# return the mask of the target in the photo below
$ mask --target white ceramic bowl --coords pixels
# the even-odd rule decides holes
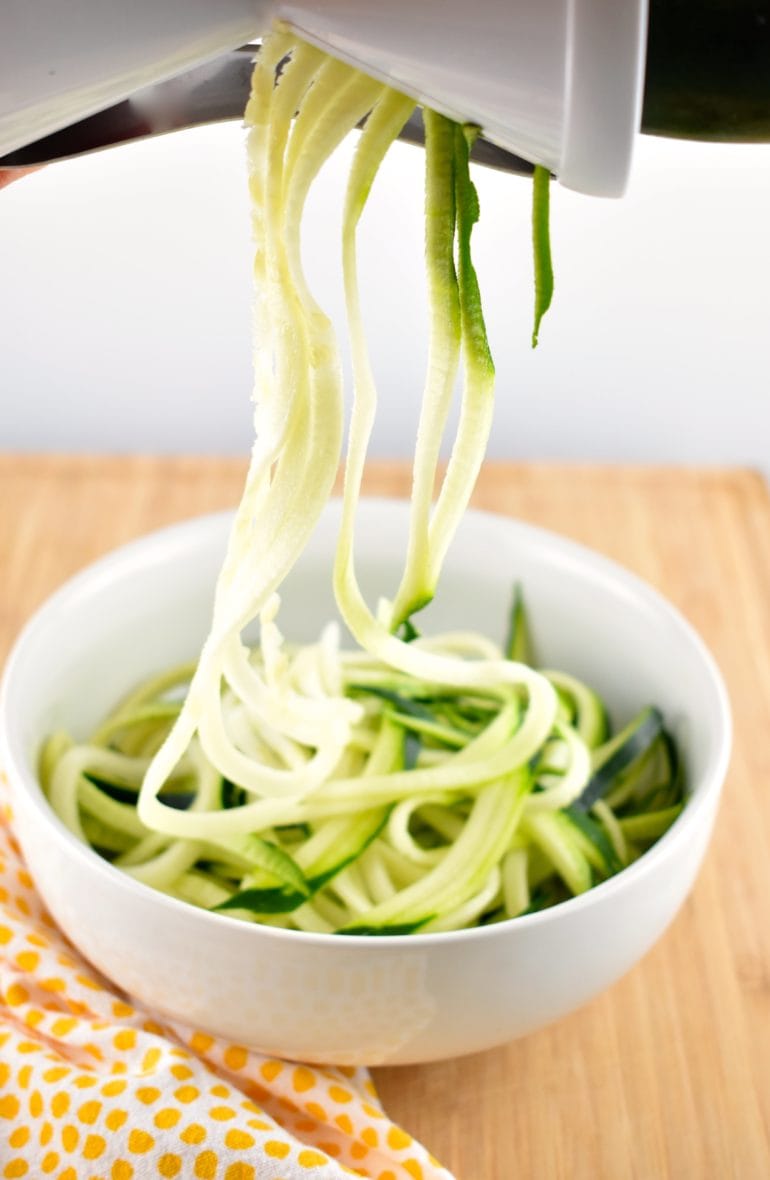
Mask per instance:
[[[728,759],[731,729],[728,702],[718,671],[699,638],[677,612],[643,582],[602,557],[548,532],[498,517],[469,513],[451,550],[437,600],[425,615],[431,627],[470,626],[488,633],[503,632],[513,579],[524,581],[537,649],[544,661],[586,678],[605,696],[620,721],[651,701],[661,707],[684,753],[692,795],[682,815],[653,849],[619,875],[577,898],[549,910],[488,927],[444,934],[370,938],[299,933],[248,924],[187,906],[126,877],[76,840],[51,812],[36,780],[36,755],[44,735],[60,726],[82,736],[139,679],[195,654],[206,631],[213,588],[229,521],[225,514],[194,520],[138,540],[97,562],[59,590],[26,626],[7,665],[0,703],[0,756],[11,780],[18,834],[34,880],[56,920],[88,959],[132,996],[160,1013],[277,1055],[343,1064],[422,1061],[480,1050],[527,1033],[578,1007],[620,977],[650,948],[677,912],[695,877],[709,839]],[[339,505],[330,505],[283,595],[282,624],[291,639],[312,640],[334,611],[329,569],[339,521]],[[406,505],[372,500],[361,505],[359,536],[362,582],[373,596],[391,589],[405,539]]]

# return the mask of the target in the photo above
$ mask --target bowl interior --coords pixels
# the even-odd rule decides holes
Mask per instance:
[[[584,677],[607,700],[615,721],[621,723],[647,703],[657,704],[681,744],[695,795],[723,771],[729,739],[729,712],[719,673],[701,641],[677,612],[639,579],[598,555],[553,534],[500,517],[469,512],[450,551],[436,600],[419,618],[424,631],[471,628],[503,640],[514,581],[522,582],[539,663]],[[21,635],[7,667],[2,702],[2,732],[15,774],[40,799],[34,768],[40,743],[49,732],[62,727],[81,738],[136,682],[172,664],[195,657],[208,628],[214,583],[226,542],[229,513],[195,520],[157,533],[116,551],[68,583],[39,611]],[[281,627],[290,641],[311,641],[336,613],[331,587],[331,563],[340,520],[339,503],[328,506],[303,556],[282,590]],[[405,549],[408,506],[399,502],[369,501],[362,503],[357,531],[359,576],[370,603],[394,590]]]

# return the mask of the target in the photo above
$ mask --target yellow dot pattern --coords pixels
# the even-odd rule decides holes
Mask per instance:
[[[0,1178],[79,1180],[342,1180],[352,1174],[376,1180],[452,1180],[449,1174],[409,1134],[386,1118],[366,1070],[301,1065],[262,1055],[241,1044],[229,1044],[200,1029],[163,1026],[119,993],[71,950],[44,909],[13,839],[7,803],[7,784],[0,773]]]

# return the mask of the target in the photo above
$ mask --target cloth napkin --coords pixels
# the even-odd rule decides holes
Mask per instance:
[[[339,1180],[351,1174],[378,1180],[452,1180],[451,1176],[418,1142],[385,1115],[367,1070],[311,1066],[266,1057],[193,1028],[161,1021],[134,1005],[82,959],[59,931],[37,895],[13,836],[6,781],[0,777],[0,1177],[63,1180]]]

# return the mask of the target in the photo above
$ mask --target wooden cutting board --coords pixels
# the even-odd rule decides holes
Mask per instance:
[[[688,616],[710,645],[725,674],[735,715],[734,754],[716,834],[696,888],[669,932],[637,968],[600,998],[553,1027],[483,1055],[426,1066],[375,1070],[375,1079],[390,1113],[419,1137],[462,1180],[762,1180],[770,1178],[770,497],[759,475],[747,471],[488,465],[474,499],[477,506],[557,529],[617,559],[656,585]],[[67,576],[109,548],[162,524],[236,502],[245,467],[238,461],[194,458],[62,458],[0,457],[0,660],[25,617]],[[400,496],[409,494],[406,468],[382,462],[369,467],[367,491]]]

